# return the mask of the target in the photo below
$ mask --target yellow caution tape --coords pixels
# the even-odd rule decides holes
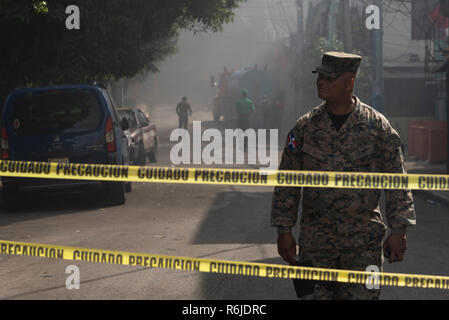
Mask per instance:
[[[243,169],[200,168],[129,166],[94,164],[88,164],[45,162],[32,162],[10,161],[2,160],[0,164],[0,176],[61,179],[140,182],[172,183],[228,185],[265,186],[308,187],[341,188],[382,189],[448,190],[449,190],[449,175],[409,174],[352,172],[308,171],[267,171]]]
[[[274,278],[328,281],[358,284],[378,284],[382,286],[392,286],[426,288],[449,289],[449,277],[444,276],[422,275],[377,272],[372,272],[345,270],[289,266],[263,263],[243,262],[209,259],[184,257],[115,251],[51,245],[0,240],[0,254],[38,257],[61,260],[71,260],[122,265],[141,266],[152,268],[159,268],[212,273]]]

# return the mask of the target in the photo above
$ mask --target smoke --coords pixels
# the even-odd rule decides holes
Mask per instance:
[[[294,1],[284,2],[286,6],[293,5],[282,10],[271,0],[250,0],[235,11],[235,17],[233,22],[224,26],[224,31],[220,33],[202,33],[196,34],[186,31],[180,34],[178,45],[178,53],[169,57],[159,66],[160,72],[150,75],[147,81],[142,86],[146,100],[152,101],[154,104],[172,106],[179,102],[182,96],[187,96],[193,108],[210,108],[217,89],[210,87],[210,79],[212,75],[217,80],[225,65],[229,70],[252,67],[256,64],[263,68],[262,61],[264,56],[276,37],[288,37],[290,27],[294,29],[295,11],[288,20],[285,15],[289,8],[294,8]],[[291,25],[287,26],[289,20]]]

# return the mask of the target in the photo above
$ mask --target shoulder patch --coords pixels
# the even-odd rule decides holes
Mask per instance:
[[[289,149],[292,151],[297,149],[299,146],[299,144],[297,140],[296,139],[295,135],[293,134],[293,130],[289,132],[287,141]]]

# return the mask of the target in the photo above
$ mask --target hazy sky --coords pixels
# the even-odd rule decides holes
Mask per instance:
[[[274,39],[288,36],[289,32],[294,32],[296,28],[295,0],[250,0],[235,11],[235,17],[234,22],[224,26],[224,31],[220,33],[203,33],[195,35],[191,32],[182,32],[178,44],[179,52],[165,60],[160,66],[160,73],[152,75],[143,88],[154,102],[158,104],[176,104],[183,95],[188,96],[193,106],[200,106],[204,107],[211,103],[216,91],[208,86],[211,75],[217,78],[224,66],[230,69],[236,69],[253,66],[265,52]]]
[[[224,26],[224,31],[220,33],[203,33],[195,35],[191,32],[182,32],[179,39],[178,48],[178,53],[167,58],[160,65],[160,72],[150,76],[148,81],[139,86],[140,94],[148,97],[153,103],[167,105],[175,105],[182,96],[188,96],[192,106],[206,107],[211,104],[216,91],[208,86],[211,75],[217,78],[225,65],[229,69],[235,69],[250,67],[259,62],[269,46],[276,39],[287,38],[290,33],[296,32],[296,7],[295,0],[250,0],[236,10],[234,22]],[[423,59],[424,55],[424,41],[412,41],[410,33],[411,23],[409,15],[398,14],[386,14],[384,22],[384,62],[407,63],[409,58],[409,53],[415,53]],[[308,1],[304,1],[304,15],[307,16],[308,6]],[[136,90],[129,92],[130,96],[136,94]],[[393,2],[391,9],[396,7]]]

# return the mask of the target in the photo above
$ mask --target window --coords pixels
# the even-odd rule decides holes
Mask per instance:
[[[98,97],[95,93],[87,90],[55,90],[57,91],[34,92],[28,92],[15,98],[12,107],[10,122],[16,134],[21,135],[50,134],[56,134],[70,132],[89,131],[94,130],[99,127],[102,113]]]

